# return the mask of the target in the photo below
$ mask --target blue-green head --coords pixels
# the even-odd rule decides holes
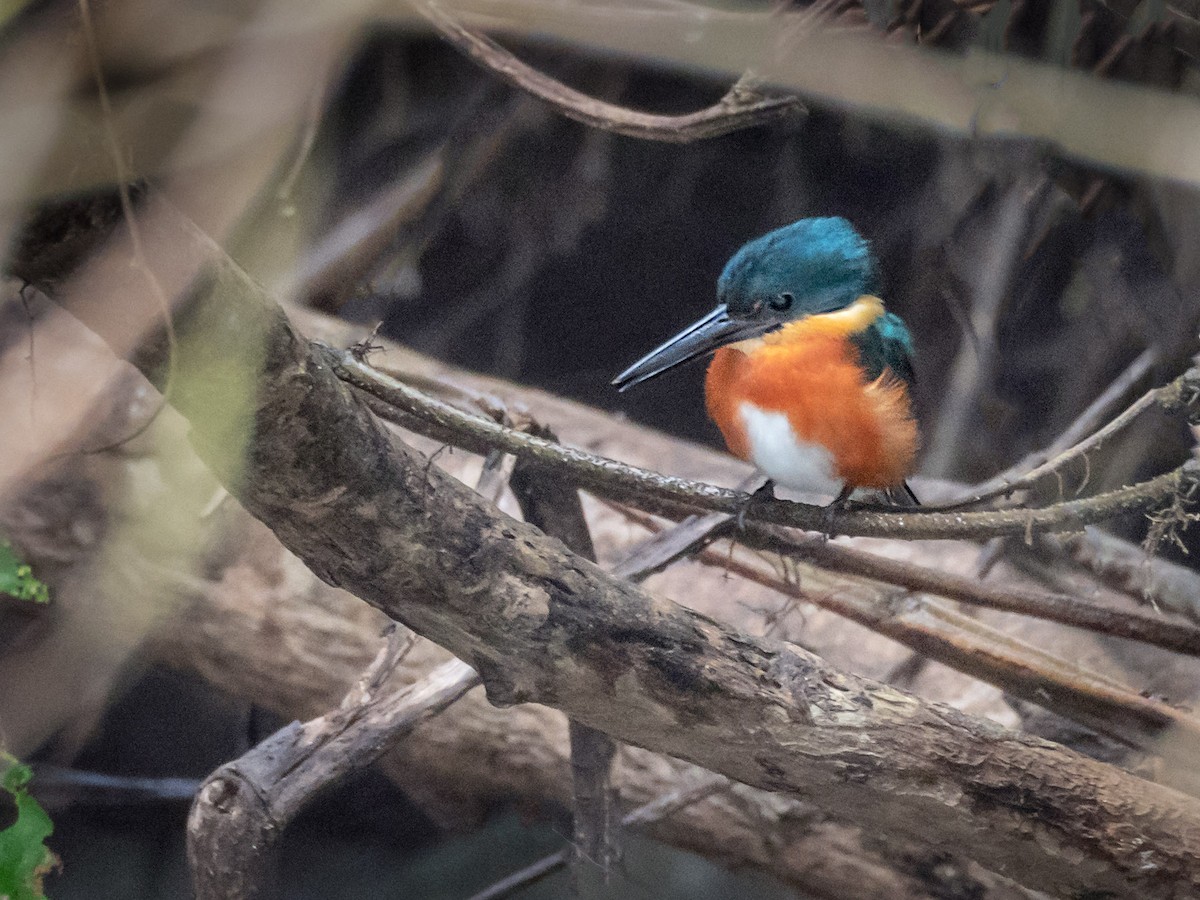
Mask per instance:
[[[858,297],[877,291],[877,274],[868,244],[845,218],[806,218],[748,242],[729,260],[717,283],[719,305],[712,312],[648,354],[616,378],[613,382],[621,391],[729,343],[756,337],[803,317],[837,311],[852,304]]]
[[[771,232],[744,245],[728,262],[718,281],[718,300],[726,306],[731,318],[748,318],[762,315],[786,321],[810,315],[835,311],[851,304],[859,297],[877,290],[875,265],[867,243],[844,218],[837,217],[804,219]]]

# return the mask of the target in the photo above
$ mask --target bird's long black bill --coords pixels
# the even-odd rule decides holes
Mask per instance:
[[[633,364],[614,379],[612,384],[623,391],[730,343],[762,334],[766,330],[761,323],[730,319],[726,306],[722,303],[710,313],[661,345]]]

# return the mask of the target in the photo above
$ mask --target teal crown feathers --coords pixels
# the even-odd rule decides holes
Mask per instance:
[[[846,219],[838,217],[804,219],[769,233],[747,243],[729,260],[718,281],[718,299],[727,305],[730,316],[746,316],[783,295],[794,297],[796,301],[790,317],[830,312],[847,306],[860,296],[878,291],[876,266],[867,243]]]

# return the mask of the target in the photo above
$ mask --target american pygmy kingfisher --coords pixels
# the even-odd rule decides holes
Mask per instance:
[[[745,244],[728,262],[718,281],[718,307],[623,371],[613,382],[622,391],[715,350],[705,381],[706,407],[733,454],[756,465],[772,483],[846,500],[856,488],[883,490],[890,499],[916,501],[905,480],[911,474],[919,441],[909,390],[913,380],[912,339],[904,323],[875,296],[877,273],[868,244],[844,218],[808,218],[776,230]]]

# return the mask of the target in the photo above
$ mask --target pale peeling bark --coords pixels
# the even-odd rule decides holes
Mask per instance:
[[[688,760],[756,787],[794,793],[873,833],[948,847],[1038,889],[1061,893],[1103,890],[1144,897],[1182,897],[1200,890],[1200,803],[1047,742],[1013,733],[867,679],[840,672],[800,647],[752,638],[721,623],[619,582],[530,526],[509,518],[395,439],[333,375],[327,354],[298,337],[275,306],[238,270],[217,259],[176,321],[181,338],[174,405],[193,423],[195,447],[233,493],[324,581],[347,589],[455,653],[480,673],[493,703],[507,705],[531,701],[548,704],[622,740]],[[213,375],[231,358],[260,359],[257,406],[231,419],[223,414],[228,395]],[[128,336],[113,329],[113,308],[68,304],[100,335],[120,345]],[[155,377],[165,360],[163,341],[142,343],[138,366]],[[254,436],[243,459],[230,450],[251,425]],[[195,238],[170,256],[198,246]]]
[[[434,717],[479,683],[476,674],[458,659],[447,660],[419,683],[396,690],[388,684],[401,642],[397,632],[337,709],[305,723],[293,722],[235,760],[219,767],[199,788],[188,818],[188,856],[196,900],[220,900],[231,897],[247,900],[278,895],[275,871],[277,842],[290,822],[318,793],[368,765],[421,722]]]

